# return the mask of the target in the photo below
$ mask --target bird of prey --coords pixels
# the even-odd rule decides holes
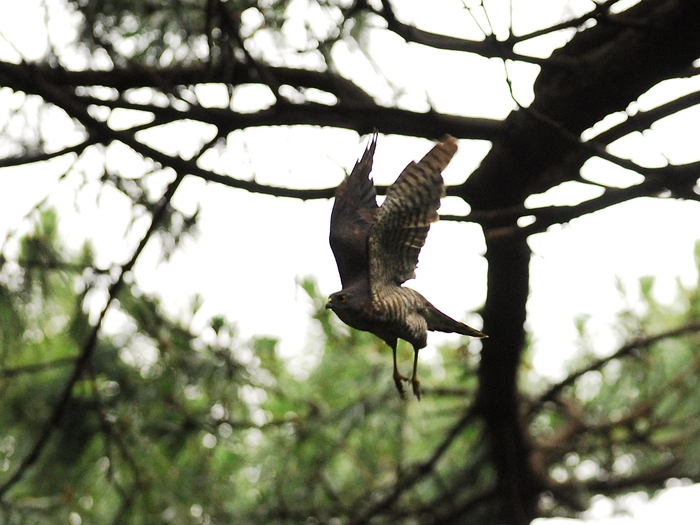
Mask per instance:
[[[420,294],[412,289],[401,286],[406,280],[414,278],[418,257],[432,222],[438,219],[437,210],[444,192],[442,173],[458,149],[456,138],[445,136],[419,163],[411,162],[387,191],[386,198],[381,206],[377,205],[375,187],[370,177],[377,140],[375,132],[360,159],[335,192],[335,200],[331,216],[330,244],[335,257],[343,289],[331,295],[325,307],[334,311],[343,322],[356,329],[371,332],[386,342],[393,350],[393,379],[401,396],[405,397],[403,382],[411,381],[414,394],[419,400],[421,394],[417,371],[418,351],[426,346],[428,330],[455,333],[476,337],[487,337],[482,332],[455,320],[440,311]],[[399,338],[409,341],[414,349],[413,377],[409,379],[398,372],[396,357],[397,342]]]

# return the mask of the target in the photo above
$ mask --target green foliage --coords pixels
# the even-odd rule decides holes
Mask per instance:
[[[369,18],[366,12],[353,8],[352,3],[335,0],[322,0],[309,7],[323,22],[312,27],[310,20],[305,23],[306,45],[299,49],[285,40],[283,28],[290,18],[288,11],[292,2],[288,0],[255,1],[251,0],[232,0],[211,2],[203,0],[181,0],[174,2],[158,0],[68,0],[68,4],[81,16],[80,41],[92,50],[105,49],[115,61],[128,61],[150,67],[165,67],[175,64],[211,63],[216,65],[243,62],[250,66],[244,41],[253,41],[257,32],[264,32],[266,38],[272,37],[277,44],[279,52],[309,53],[315,61],[325,60],[328,65],[332,63],[332,47],[336,42],[351,39],[366,51],[366,30]],[[258,48],[258,43],[248,47]]]
[[[277,353],[277,340],[261,337],[241,341],[232,322],[217,315],[196,333],[188,323],[165,314],[157,297],[146,295],[134,284],[124,289],[84,373],[75,385],[56,427],[49,424],[90,331],[88,290],[104,285],[89,268],[92,258],[89,245],[77,257],[66,254],[56,237],[56,215],[43,213],[34,232],[23,240],[19,265],[7,263],[3,269],[4,281],[16,283],[2,288],[3,314],[15,329],[3,329],[4,344],[0,374],[0,418],[3,422],[0,438],[1,487],[20,469],[22,478],[8,487],[0,512],[0,522],[42,523],[67,520],[70,513],[77,513],[85,523],[192,523],[204,520],[254,523],[297,522],[312,515],[329,519],[366,508],[370,502],[390,494],[395,483],[430,458],[474,394],[475,382],[465,382],[461,370],[470,359],[465,347],[440,349],[446,378],[438,380],[427,365],[421,369],[427,397],[422,403],[401,401],[391,379],[391,353],[374,335],[349,330],[325,309],[325,301],[310,279],[300,283],[315,306],[315,319],[319,328],[320,360],[304,381],[297,378]],[[480,437],[478,426],[449,441],[460,442],[416,478],[415,487],[403,496],[408,504],[421,509],[460,480],[452,474],[462,463],[458,450],[471,447]],[[49,435],[35,465],[22,465],[37,441]],[[195,298],[187,318],[192,319],[202,301]]]
[[[69,0],[69,4],[82,15],[80,39],[92,48],[116,49],[130,60],[150,66],[164,66],[174,63],[188,63],[211,60],[217,61],[224,57],[230,57],[233,50],[242,46],[241,15],[246,9],[251,9],[264,19],[264,26],[273,29],[279,29],[284,21],[288,0],[274,0],[267,2],[257,2],[249,0],[230,0],[226,2],[208,2],[204,0],[181,0],[174,2],[158,0]]]
[[[640,490],[652,493],[662,487],[669,477],[697,479],[700,473],[700,360],[697,349],[700,345],[700,311],[697,307],[700,280],[688,287],[677,281],[676,298],[669,304],[659,303],[654,294],[654,277],[645,277],[639,280],[639,301],[635,308],[622,311],[618,317],[626,343],[611,357],[600,358],[591,353],[577,359],[575,380],[567,380],[564,388],[533,412],[531,431],[538,444],[536,452],[556,481],[558,494],[576,498],[581,509],[587,508],[591,497],[606,487],[606,494],[611,495]],[[578,321],[584,349],[594,347],[586,327],[586,318]],[[696,245],[696,262],[700,276],[700,241]],[[552,509],[553,514],[569,514],[564,507]]]
[[[438,520],[474,507],[473,517],[488,516],[487,508],[478,505],[494,493],[496,479],[482,422],[472,408],[477,389],[475,356],[469,346],[442,346],[433,362],[420,364],[425,396],[421,402],[400,400],[391,378],[391,353],[376,336],[348,329],[325,308],[325,299],[310,279],[299,283],[313,305],[317,330],[307,351],[319,358],[305,376],[279,356],[275,338],[240,339],[234,323],[216,315],[195,331],[191,325],[202,299],[194,297],[190,311],[175,319],[165,313],[158,298],[144,293],[134,283],[122,290],[88,364],[76,382],[56,423],[51,423],[92,327],[88,319],[90,291],[105,284],[96,277],[89,245],[77,256],[68,254],[57,239],[56,215],[46,211],[23,242],[19,261],[3,266],[0,299],[3,344],[0,374],[0,489],[3,493],[0,523],[51,523],[81,516],[82,523],[242,523],[359,522],[387,512],[401,523],[427,514]],[[571,509],[583,508],[604,483],[620,491],[658,489],[669,476],[697,476],[700,470],[698,330],[698,297],[700,286],[678,286],[678,297],[671,306],[655,301],[653,279],[639,282],[643,308],[621,313],[621,322],[631,339],[613,358],[582,357],[576,372],[554,390],[527,403],[533,462],[554,498],[544,510],[552,514],[571,515]],[[592,346],[584,318],[577,321],[584,348]],[[25,464],[34,446],[46,437],[35,464]],[[20,479],[6,485],[17,471]],[[399,350],[405,359],[409,347]]]

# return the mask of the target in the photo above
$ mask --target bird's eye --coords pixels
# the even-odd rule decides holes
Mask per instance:
[[[346,303],[347,301],[347,296],[345,295],[343,295],[339,297],[340,302],[342,303]]]

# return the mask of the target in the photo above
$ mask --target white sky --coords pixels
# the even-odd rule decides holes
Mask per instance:
[[[313,328],[309,320],[310,304],[295,283],[305,276],[316,276],[323,294],[339,290],[339,279],[327,240],[331,201],[303,202],[251,194],[188,178],[177,193],[173,203],[188,213],[199,203],[202,208],[198,241],[186,243],[168,264],[158,264],[157,246],[150,246],[139,261],[136,274],[141,288],[161,294],[171,312],[184,311],[194,292],[206,298],[196,323],[220,312],[238,322],[242,335],[266,334],[281,337],[281,351],[300,367],[306,362]],[[553,378],[562,377],[564,361],[576,351],[573,317],[588,314],[598,350],[602,355],[621,345],[613,315],[626,304],[614,287],[618,276],[633,293],[639,276],[657,275],[657,296],[670,302],[678,275],[686,284],[697,280],[692,247],[700,235],[700,203],[641,199],[586,216],[532,237],[531,292],[528,323],[535,339],[534,362],[537,372]],[[98,247],[98,264],[108,266],[124,262],[147,224],[142,221],[126,236],[128,202],[112,190],[99,197],[100,156],[86,155],[61,183],[57,180],[74,159],[64,158],[48,163],[9,170],[0,173],[0,239],[15,228],[26,228],[21,218],[45,195],[59,208],[63,232],[74,247],[90,237]],[[226,155],[206,157],[206,166],[240,178],[256,177],[257,181],[299,187],[326,187],[338,184],[364,147],[352,131],[300,127],[246,130],[230,136]],[[427,110],[426,91],[437,108],[452,113],[502,118],[512,107],[499,61],[450,56],[450,63],[441,63],[419,46],[406,46],[399,39],[374,31],[372,43],[381,70],[396,84],[419,84],[399,99],[405,108]],[[433,226],[422,254],[416,280],[410,283],[446,313],[478,326],[478,318],[468,315],[484,302],[486,270],[483,235],[475,225],[441,222]],[[621,139],[609,151],[649,166],[689,162],[698,158],[700,111],[690,110],[654,125],[653,130]],[[603,519],[613,511],[609,500],[600,499],[587,515],[593,522],[607,525],[658,524],[662,515],[680,525],[697,523],[698,486],[669,489],[649,503],[636,494],[624,500],[633,510],[633,519]],[[0,12],[14,14],[0,18],[0,34],[29,58],[39,56],[47,47],[38,0],[21,2],[0,1]],[[390,184],[409,161],[420,158],[431,146],[427,140],[380,136],[373,173],[378,184]],[[513,13],[516,32],[522,34],[588,8],[588,1],[540,1],[534,18],[523,2],[516,2]],[[180,126],[141,137],[152,145],[188,157],[211,131]],[[461,140],[459,152],[444,175],[448,184],[460,183],[488,152],[488,143]],[[422,27],[464,35],[462,28],[477,31],[467,18],[429,19],[419,2],[404,2],[403,20],[420,19]],[[640,98],[630,111],[652,107],[680,94],[700,88],[700,77],[666,83]],[[586,166],[584,174],[595,180],[615,180],[622,186],[634,183],[636,176],[598,160]],[[108,149],[106,164],[127,174],[144,170],[142,161],[117,144]],[[530,205],[579,202],[587,188],[567,184],[531,201]],[[510,68],[518,101],[529,102],[536,67]],[[349,75],[362,78],[372,71],[365,58],[352,49],[338,50]],[[0,120],[23,101],[22,97],[0,88]],[[48,132],[65,140],[69,127],[59,118],[46,118]],[[367,86],[378,98],[391,99],[388,84],[373,79]],[[469,207],[457,200],[445,199],[441,213],[466,213]],[[435,343],[450,337],[432,333],[420,359],[431,360]],[[70,23],[56,26],[54,44],[70,41]],[[257,92],[240,90],[239,105],[261,104]],[[0,38],[0,58],[14,60],[17,53]],[[197,93],[209,104],[219,104],[214,88]],[[531,43],[520,51],[536,53],[538,48]],[[507,15],[493,12],[492,21]],[[79,192],[84,175],[89,182]]]

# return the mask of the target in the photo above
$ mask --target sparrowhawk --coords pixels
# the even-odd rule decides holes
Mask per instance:
[[[414,271],[431,223],[438,219],[437,210],[444,192],[444,182],[441,174],[457,150],[457,140],[447,135],[418,163],[411,162],[387,191],[386,198],[381,206],[377,206],[375,186],[370,178],[377,138],[375,131],[364,153],[351,172],[335,191],[335,200],[331,216],[330,244],[336,260],[343,288],[329,297],[326,307],[331,309],[349,326],[375,334],[392,348],[394,365],[393,378],[401,396],[405,397],[403,382],[410,380],[398,372],[396,357],[397,339],[402,338],[414,347],[413,375],[411,381],[414,394],[420,399],[420,383],[417,377],[417,362],[419,350],[427,345],[427,330],[461,334],[476,337],[487,337],[482,332],[455,320],[438,310],[418,292],[400,285],[415,276]]]

